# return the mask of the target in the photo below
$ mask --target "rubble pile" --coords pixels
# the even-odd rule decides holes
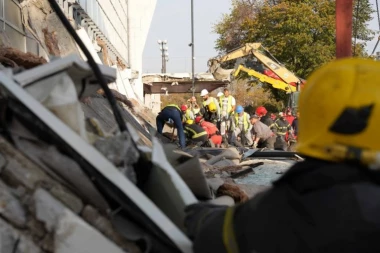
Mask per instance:
[[[16,67],[21,66],[24,68],[29,69],[45,63],[48,62],[42,57],[38,57],[33,54],[29,53],[25,53],[17,49],[10,47],[3,47],[0,51],[0,63],[6,66],[11,67]]]
[[[247,201],[250,197],[267,187],[262,185],[245,185],[236,181],[256,173],[254,169],[266,164],[265,160],[248,160],[247,151],[234,147],[226,149],[191,148],[184,152],[179,150],[169,140],[161,141],[155,137],[154,125],[155,117],[144,108],[116,91],[111,92],[119,103],[118,107],[127,125],[128,132],[119,132],[108,101],[96,82],[88,65],[77,57],[58,58],[29,70],[2,68],[0,72],[0,184],[0,237],[0,252],[9,253],[17,252],[21,253],[48,252],[64,253],[81,252],[101,253],[136,252],[191,252],[191,241],[187,238],[183,224],[185,206],[201,201],[230,205]],[[116,77],[115,70],[100,65],[104,77],[111,83]],[[22,68],[23,61],[17,61]]]
[[[138,195],[124,199],[114,190],[115,186],[93,169],[92,160],[105,161],[104,158],[111,162],[100,167],[109,171],[117,178],[124,177],[125,183],[134,184],[144,175],[143,169],[148,170],[152,163],[142,164],[136,144],[146,147],[152,146],[149,134],[139,123],[134,115],[120,103],[119,108],[131,131],[119,133],[108,102],[102,95],[90,92],[99,89],[87,84],[83,92],[89,99],[88,103],[79,103],[75,89],[80,87],[76,82],[83,83],[79,77],[88,78],[88,66],[84,65],[74,57],[56,60],[29,71],[13,72],[11,68],[0,71],[0,92],[2,116],[1,120],[0,155],[0,184],[1,190],[0,227],[0,252],[18,252],[22,253],[39,252],[134,252],[149,251],[175,252],[173,244],[154,222],[149,216],[149,212],[155,212],[152,204]],[[183,237],[183,234],[176,235],[168,220],[162,217],[156,221],[166,223],[169,230],[178,237]],[[132,201],[138,201],[148,206],[141,213]],[[140,164],[142,167],[136,175],[136,164]],[[124,214],[126,208],[129,213],[128,218]],[[187,238],[183,244],[191,245]],[[78,145],[85,147],[78,152]],[[117,202],[124,207],[117,208]],[[55,72],[62,67],[60,74]],[[156,213],[157,218],[164,214]],[[137,132],[131,125],[137,126]],[[147,155],[152,154],[148,148]],[[49,71],[54,71],[54,76]],[[110,71],[109,78],[113,75]]]
[[[138,247],[118,234],[106,216],[101,214],[95,206],[83,200],[79,195],[77,190],[69,186],[59,177],[50,175],[37,164],[22,153],[3,138],[0,138],[0,170],[0,201],[1,205],[0,214],[0,233],[2,240],[0,244],[0,252],[5,253],[20,252],[24,253],[51,252],[80,252],[85,247],[90,252],[129,252],[140,252]],[[56,150],[52,150],[45,156],[46,160],[51,160],[51,165],[57,167],[61,161],[60,167],[72,171],[67,171],[67,176],[78,183],[77,187],[87,188],[94,193],[98,205],[106,205],[105,201],[85,177],[81,177],[76,173],[72,173],[77,165],[61,154]]]

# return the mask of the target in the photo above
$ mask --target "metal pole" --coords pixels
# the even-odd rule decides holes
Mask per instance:
[[[191,0],[191,36],[192,54],[192,93],[194,97],[195,89],[195,80],[194,76],[195,62],[195,58],[194,53],[195,55],[194,42],[194,13],[193,0]]]
[[[164,59],[165,61],[164,56],[165,58],[164,53],[164,44],[162,41],[161,45],[161,49],[162,63],[161,73],[165,73],[164,70]]]
[[[164,73],[166,73],[166,55],[164,55]]]
[[[353,0],[336,0],[336,58],[352,57],[352,22],[353,14],[352,16],[353,10]]]

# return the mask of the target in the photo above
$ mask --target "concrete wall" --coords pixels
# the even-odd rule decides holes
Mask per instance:
[[[144,105],[149,108],[150,108],[153,113],[157,113],[161,111],[161,103],[160,94],[145,94],[145,98]]]
[[[142,74],[142,56],[157,0],[57,0],[65,13],[73,23],[93,55],[97,54],[100,50],[97,44],[97,37],[107,42],[108,56],[114,65],[118,62],[118,75],[121,79],[116,81],[117,90],[129,98],[137,99],[144,105]],[[4,9],[6,4],[10,15],[5,15],[0,11],[0,37],[1,45],[11,46],[26,52],[30,52],[48,58],[48,56],[63,56],[74,53],[80,54],[74,42],[51,9],[47,0],[36,1],[32,0],[25,0],[19,5],[18,1],[8,0],[0,0],[0,9]],[[24,27],[21,21],[23,16],[29,23],[30,27]],[[99,29],[100,33],[94,32],[94,28]],[[120,65],[126,65],[127,70]]]
[[[143,95],[142,70],[142,56],[151,23],[156,5],[157,0],[127,0],[128,6],[130,36],[129,40],[130,42],[130,55],[129,61],[131,65],[132,69],[135,69],[139,71],[139,78],[133,82],[133,86],[135,90],[138,95],[138,98],[142,101],[144,100]]]
[[[137,78],[133,80],[132,76],[125,76],[132,71],[118,73],[123,76],[123,80],[117,82],[117,85],[124,85],[124,87],[119,87],[119,91],[131,98],[139,99],[143,103],[143,86],[141,78],[142,68],[142,56],[157,0],[77,0],[77,1],[116,49],[125,61],[129,64],[131,69],[139,73]]]

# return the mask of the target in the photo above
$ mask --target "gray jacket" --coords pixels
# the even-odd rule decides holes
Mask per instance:
[[[273,136],[273,133],[269,127],[270,126],[268,126],[260,121],[257,121],[253,126],[251,130],[252,135],[254,135],[259,138],[263,141],[264,141]]]

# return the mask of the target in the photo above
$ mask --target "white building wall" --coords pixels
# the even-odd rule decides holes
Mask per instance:
[[[125,0],[76,0],[82,8],[99,28],[101,32],[105,35],[117,50],[121,56],[124,60],[129,61],[128,56],[128,45],[127,12],[127,8],[126,4],[122,5],[121,3],[127,1]]]
[[[145,94],[145,106],[149,108],[150,108],[153,113],[159,113],[161,110],[161,103],[160,94]]]
[[[144,48],[157,0],[76,0],[83,9],[115,48],[121,56],[123,61],[129,64],[130,68],[139,73],[137,79],[131,79],[131,75],[126,75],[132,71],[125,71],[117,74],[124,77],[122,81],[117,81],[117,85],[123,85],[129,87],[119,87],[118,90],[129,97],[144,101],[143,94],[143,85],[141,77],[142,69],[142,57]],[[122,92],[124,90],[127,92]]]
[[[139,78],[134,81],[133,85],[136,93],[138,94],[138,98],[142,101],[144,101],[143,94],[142,71],[142,56],[151,23],[156,5],[157,0],[127,0],[128,8],[129,25],[130,33],[129,41],[130,45],[129,59],[132,69],[139,70]]]

